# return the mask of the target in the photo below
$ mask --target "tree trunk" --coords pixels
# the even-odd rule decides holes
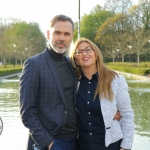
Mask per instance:
[[[140,61],[139,54],[137,54],[137,63],[141,62]]]

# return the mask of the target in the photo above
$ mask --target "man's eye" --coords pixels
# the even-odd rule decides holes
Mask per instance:
[[[70,33],[65,33],[66,36],[70,36]]]
[[[55,34],[59,35],[61,33],[59,32],[55,32]]]

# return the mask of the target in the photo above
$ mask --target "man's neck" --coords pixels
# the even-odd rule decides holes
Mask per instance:
[[[64,61],[65,59],[64,53],[62,54],[60,54],[56,52],[51,48],[49,49],[49,53],[51,57],[54,61]]]

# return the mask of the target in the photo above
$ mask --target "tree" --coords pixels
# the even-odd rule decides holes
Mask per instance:
[[[131,17],[132,23],[133,29],[132,27],[132,32],[131,43],[136,52],[137,57],[137,61],[139,64],[140,60],[140,55],[145,53],[145,49],[144,47],[147,43],[150,38],[150,1],[148,0],[143,0],[137,5],[133,6],[130,10]]]
[[[16,46],[17,44],[16,49],[16,59],[20,59],[21,63],[23,58],[22,59],[24,53],[28,54],[28,56],[30,56],[38,53],[42,51],[46,48],[46,39],[44,35],[41,31],[38,24],[33,22],[29,23],[29,24],[23,21],[22,21],[12,24],[12,25],[6,32],[6,34],[10,37],[8,42],[10,47],[9,52],[14,50],[12,46],[15,42]],[[25,48],[27,51],[25,52]]]
[[[0,43],[0,54],[2,59],[3,57],[3,63],[5,66],[6,68],[6,59],[9,55],[10,57],[10,53],[7,52],[8,48],[9,48],[8,43],[9,37],[6,33],[6,32],[12,25],[12,20],[15,21],[16,21],[16,19],[8,18],[10,19],[0,18],[0,40],[1,38]]]
[[[128,13],[128,9],[131,7],[132,3],[132,1],[130,0],[106,0],[105,4],[104,5],[104,9],[108,10],[116,14],[121,14],[119,13],[123,14],[127,14]]]
[[[97,5],[90,11],[92,12],[88,15],[84,15],[82,18],[81,25],[80,24],[81,32],[81,36],[84,37],[88,38],[89,39],[94,42],[95,42],[94,39],[96,35],[97,31],[99,27],[100,26],[104,23],[106,19],[113,16],[114,14],[112,12],[103,10],[102,11],[101,6]]]
[[[102,46],[105,53],[108,57],[112,57],[114,62],[114,57],[121,55],[122,59],[122,62],[124,62],[124,56],[128,53],[127,49],[127,45],[129,36],[129,32],[131,27],[130,21],[128,20],[128,16],[122,14],[118,14],[113,17],[107,19],[103,25],[99,27],[95,40],[100,45]]]

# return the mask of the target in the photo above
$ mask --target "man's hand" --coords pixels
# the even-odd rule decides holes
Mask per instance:
[[[50,150],[52,146],[54,141],[50,143],[48,147],[48,150]]]
[[[116,116],[115,114],[114,119],[120,121],[121,117],[119,111],[117,111]]]

